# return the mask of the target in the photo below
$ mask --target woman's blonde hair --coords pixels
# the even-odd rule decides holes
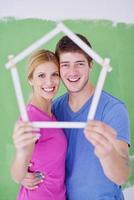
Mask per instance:
[[[51,62],[55,63],[58,67],[59,69],[59,65],[58,60],[54,53],[48,50],[42,49],[43,50],[39,50],[37,51],[32,54],[31,55],[29,58],[28,62],[27,77],[29,81],[32,78],[34,70],[35,70],[37,66],[43,63],[47,62]]]

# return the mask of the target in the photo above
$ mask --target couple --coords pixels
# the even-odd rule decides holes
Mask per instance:
[[[12,165],[11,170],[12,177],[17,182],[22,184],[18,196],[18,200],[108,200],[124,200],[121,189],[121,185],[126,182],[130,173],[130,166],[128,153],[130,141],[129,119],[127,110],[123,102],[103,91],[99,103],[96,114],[95,120],[89,121],[85,129],[64,129],[64,134],[62,129],[39,129],[32,127],[30,123],[23,123],[21,120],[16,124],[13,135],[13,139],[16,150],[15,158]],[[30,57],[28,71],[28,81],[32,88],[33,92],[30,102],[27,106],[27,110],[30,121],[64,121],[86,121],[88,112],[90,107],[95,88],[90,81],[89,76],[92,69],[92,58],[88,55],[71,40],[67,36],[63,36],[56,46],[55,54],[49,51],[41,50],[35,53]],[[52,99],[55,95],[59,86],[60,76],[68,92],[54,101],[51,109]],[[78,37],[91,47],[90,43],[84,36],[77,34]]]

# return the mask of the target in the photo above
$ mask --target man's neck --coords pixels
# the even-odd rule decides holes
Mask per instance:
[[[69,105],[72,111],[75,112],[79,111],[81,108],[86,102],[93,94],[95,89],[93,85],[89,84],[88,83],[87,87],[82,90],[83,91],[71,93],[70,91],[69,96]]]

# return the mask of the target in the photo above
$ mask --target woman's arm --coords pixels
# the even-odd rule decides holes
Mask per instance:
[[[25,176],[27,172],[29,163],[32,155],[35,143],[36,140],[39,139],[40,135],[38,132],[39,132],[39,129],[32,127],[29,123],[19,122],[15,125],[13,136],[13,141],[16,151],[14,160],[11,167],[11,173],[12,177],[15,182],[20,183],[23,179]],[[35,132],[35,134],[31,133],[34,132]]]

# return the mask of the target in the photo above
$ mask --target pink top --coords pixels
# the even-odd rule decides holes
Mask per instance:
[[[28,169],[32,172],[34,172],[38,171],[42,172],[45,176],[43,183],[40,183],[38,188],[33,190],[29,190],[21,186],[18,196],[17,200],[65,200],[65,191],[66,193],[64,181],[65,177],[65,161],[66,151],[67,145],[66,138],[62,130],[63,129],[47,129],[41,128],[40,131],[41,136],[38,141],[35,145],[35,147],[31,160],[31,167]],[[33,105],[28,103],[27,110],[30,121],[56,121],[55,117],[53,116],[51,117]]]

